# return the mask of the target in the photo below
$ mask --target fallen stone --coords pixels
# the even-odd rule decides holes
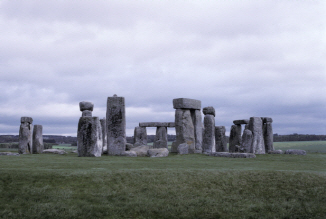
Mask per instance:
[[[275,150],[271,151],[268,151],[268,154],[281,154],[285,153],[281,150]]]
[[[186,154],[188,154],[189,148],[189,146],[185,143],[181,144],[177,147],[177,153],[181,155]]]
[[[220,152],[212,152],[208,154],[210,155],[209,156],[221,157],[234,158],[255,158],[256,156],[255,154],[249,153],[236,153]]]
[[[126,143],[126,151],[130,151],[132,148],[137,147],[135,145],[128,143]]]
[[[92,111],[88,110],[84,110],[83,112],[82,110],[82,117],[92,117]]]
[[[20,156],[20,154],[19,153],[5,152],[0,152],[0,156]]]
[[[200,110],[201,108],[201,102],[202,101],[193,99],[185,98],[176,98],[178,99],[173,99],[173,105],[174,109],[195,109]]]
[[[33,132],[33,153],[38,154],[42,153],[44,149],[43,137],[42,132],[43,134],[43,129],[42,125],[34,125]]]
[[[147,132],[146,127],[135,127],[134,132],[134,146],[147,145]]]
[[[293,149],[289,149],[287,150],[286,150],[284,154],[301,155],[306,155],[306,151],[305,150]]]
[[[67,154],[64,150],[56,149],[45,149],[47,150],[43,150],[43,153],[60,154],[60,155]]]
[[[215,111],[214,107],[210,106],[206,107],[204,107],[203,110],[203,114],[206,115],[213,115],[215,118]]]
[[[173,122],[141,122],[140,124],[139,122],[139,127],[175,127],[175,123]]]
[[[79,103],[80,111],[89,110],[89,111],[93,111],[94,104],[91,102],[89,102],[83,101]]]
[[[167,148],[157,148],[155,149],[149,149],[147,152],[147,156],[152,157],[167,157],[169,153],[169,152]]]
[[[206,152],[206,155],[210,156],[219,157],[229,157],[227,158],[231,157],[231,153],[227,152]]]
[[[228,152],[227,144],[227,140],[225,134],[226,131],[225,126],[216,126],[215,129],[215,142],[216,152]]]
[[[215,140],[215,119],[213,115],[207,114],[204,118],[204,127],[203,140],[202,147],[204,152],[214,152],[216,151]]]
[[[241,120],[235,120],[233,121],[234,125],[248,124],[249,124],[249,120],[245,119]]]
[[[136,152],[137,156],[139,157],[143,156],[147,156],[147,152],[151,147],[148,145],[144,145],[142,146],[138,146],[131,149],[129,150],[132,151]]]
[[[121,156],[132,157],[137,157],[137,153],[134,151],[126,151],[122,153],[121,152]]]

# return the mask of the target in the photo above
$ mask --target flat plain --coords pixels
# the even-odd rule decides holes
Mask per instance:
[[[15,156],[0,156],[0,218],[326,218],[326,152],[326,140],[316,142],[286,142],[274,143],[276,149],[305,149],[309,153],[305,156],[291,155],[259,155],[252,159],[240,159],[211,157],[199,154],[187,155],[170,154],[167,158],[157,158],[139,157],[135,158],[103,156],[98,158],[80,157],[73,153],[65,155],[39,154]]]

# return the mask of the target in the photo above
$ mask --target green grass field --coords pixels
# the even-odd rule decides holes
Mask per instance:
[[[326,147],[326,141],[322,142],[295,142],[275,143],[275,148],[284,150],[291,148],[304,149],[309,152],[306,156],[286,155],[258,155],[253,159],[239,159],[210,157],[198,154],[188,155],[182,155],[171,154],[165,158],[135,157],[137,158],[103,156],[99,158],[78,157],[72,153],[65,155],[39,154],[15,156],[0,156],[0,163],[0,218],[326,218],[326,153],[315,153],[317,149],[323,152]],[[59,145],[55,147],[70,147]]]

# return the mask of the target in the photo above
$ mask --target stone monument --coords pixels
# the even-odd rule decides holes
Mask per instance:
[[[42,125],[34,125],[33,132],[33,154],[40,154],[42,153],[44,149],[43,136],[43,129]]]
[[[202,144],[203,152],[216,152],[215,137],[215,109],[211,106],[203,108],[204,120],[204,125],[203,142]]]
[[[33,152],[32,144],[33,126],[32,124],[33,120],[31,117],[21,117],[21,123],[19,133],[19,142],[18,153],[21,154],[32,154]]]
[[[270,151],[274,151],[273,142],[273,133],[272,122],[273,122],[272,118],[267,117],[263,117],[263,131],[265,147],[265,152],[268,153]]]
[[[215,129],[215,138],[216,152],[228,152],[227,144],[227,140],[225,134],[226,131],[225,126],[216,126]]]
[[[103,149],[102,153],[105,154],[109,153],[108,152],[107,147],[107,138],[106,123],[106,119],[105,116],[102,120],[101,118],[100,120],[102,135],[102,141]]]

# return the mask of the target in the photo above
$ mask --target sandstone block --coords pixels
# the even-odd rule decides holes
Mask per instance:
[[[256,156],[255,154],[249,153],[236,153],[220,152],[212,152],[207,155],[212,156],[219,157],[236,158],[255,158]]]
[[[33,152],[33,143],[32,145],[33,137],[33,126],[31,122],[33,121],[31,117],[22,117],[21,119],[21,123],[19,131],[19,136],[18,153],[21,154],[32,154]]]
[[[142,122],[138,124],[140,125],[138,126],[143,127],[175,127],[175,123],[173,122]]]
[[[102,154],[106,154],[108,153],[107,146],[107,135],[106,124],[106,120],[105,116],[102,120],[101,118],[100,120],[102,135]]]
[[[177,153],[178,151],[177,150],[178,146],[175,141],[173,143],[172,141],[171,149],[171,153]]]
[[[93,111],[94,104],[91,102],[89,102],[83,101],[79,103],[80,111],[89,110],[89,111]]]
[[[157,126],[155,139],[153,144],[153,148],[168,148],[167,132],[167,128],[165,127],[158,127]]]
[[[206,115],[213,115],[215,118],[215,108],[211,106],[207,106],[209,107],[204,107],[203,110],[203,114]]]
[[[253,136],[252,131],[248,130],[250,129],[245,129],[243,133],[242,138],[241,147],[242,147],[244,152],[247,153],[252,153],[253,149],[252,151],[252,146]]]
[[[273,119],[269,117],[261,117],[263,121],[263,123],[272,123],[273,121]]]
[[[152,157],[167,157],[169,153],[169,152],[167,148],[157,148],[155,149],[149,149],[147,152],[147,156]]]
[[[271,151],[268,151],[268,154],[281,154],[285,153],[281,150],[275,150]]]
[[[54,149],[45,149],[47,150],[43,150],[42,154],[43,153],[58,154],[62,155],[67,154],[64,150]]]
[[[232,122],[236,125],[247,124],[249,124],[249,120],[245,119],[241,120],[235,120]]]
[[[173,99],[173,105],[174,109],[195,109],[200,110],[201,108],[201,102],[202,101],[193,99],[185,98],[176,98],[178,99]]]
[[[21,117],[21,123],[33,123],[33,119],[30,117]]]
[[[146,127],[135,127],[134,132],[134,146],[147,145],[147,132]]]
[[[185,143],[181,144],[177,147],[177,153],[181,155],[186,154],[190,153],[189,152],[189,146]]]
[[[195,149],[195,128],[192,119],[191,113],[189,109],[176,109],[175,114],[175,119],[176,139],[176,145],[179,145],[183,143],[187,143],[189,147],[189,153],[194,153]]]
[[[43,129],[42,125],[34,125],[33,132],[33,153],[38,154],[42,153],[44,149],[43,136]]]
[[[190,110],[191,115],[193,123],[194,129],[195,144],[195,148],[194,153],[202,153],[203,134],[203,128],[204,130],[202,119],[201,111],[199,110]]]
[[[132,148],[137,147],[135,145],[128,143],[126,143],[126,151],[130,151]]]
[[[259,117],[251,117],[249,123],[249,130],[251,130],[253,135],[252,145],[250,153],[259,154],[265,154],[265,145],[263,135],[263,126],[262,119]]]
[[[204,125],[203,142],[202,147],[204,152],[214,152],[216,151],[215,144],[215,119],[213,115],[207,114],[204,118]]]
[[[151,148],[150,147],[149,145],[144,145],[142,146],[138,146],[131,149],[129,150],[132,151],[136,152],[136,153],[138,157],[145,156],[147,155],[147,151]]]
[[[306,151],[305,150],[293,149],[289,149],[287,150],[286,150],[284,154],[301,155],[306,155]]]
[[[273,132],[272,123],[270,122],[268,122],[263,124],[263,133],[265,148],[265,152],[273,151],[274,150],[273,143]]]
[[[137,157],[137,153],[134,151],[126,151],[122,153],[121,152],[121,156],[132,157]]]
[[[227,144],[227,140],[225,134],[226,131],[225,126],[216,126],[215,129],[215,142],[216,152],[228,152]]]
[[[92,111],[88,110],[84,110],[83,112],[82,110],[82,117],[92,117]]]
[[[242,129],[241,125],[232,125],[231,127],[229,141],[229,153],[238,152],[238,147],[237,149],[236,145],[241,145],[241,133]]]
[[[0,152],[0,156],[20,156],[20,154],[18,153],[4,152]]]

